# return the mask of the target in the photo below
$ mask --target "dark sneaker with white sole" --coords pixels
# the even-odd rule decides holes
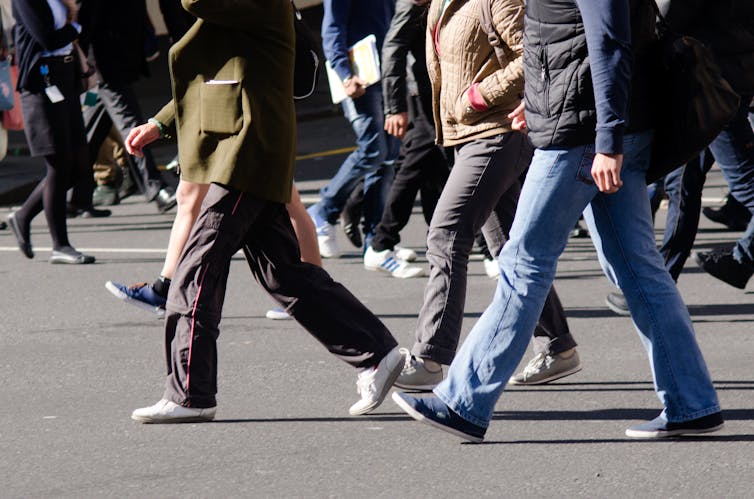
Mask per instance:
[[[112,281],[108,281],[105,286],[114,296],[130,304],[156,314],[160,318],[164,317],[165,313],[166,299],[155,292],[153,285],[146,283],[140,283],[128,286],[118,283]]]
[[[392,398],[397,405],[409,415],[416,420],[474,443],[482,443],[487,429],[467,421],[455,413],[443,402],[435,396],[418,398],[399,392],[393,392]]]
[[[677,436],[702,434],[714,432],[720,430],[724,425],[724,421],[721,413],[717,412],[703,417],[684,422],[669,422],[661,416],[659,416],[651,421],[630,427],[625,432],[626,436],[633,438],[644,439],[657,439]]]

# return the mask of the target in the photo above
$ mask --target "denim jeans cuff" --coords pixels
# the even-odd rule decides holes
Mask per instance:
[[[480,427],[485,428],[489,428],[489,420],[482,420],[470,414],[466,409],[462,407],[451,397],[440,388],[442,387],[438,387],[433,390],[434,394],[454,412],[459,416],[465,420]]]

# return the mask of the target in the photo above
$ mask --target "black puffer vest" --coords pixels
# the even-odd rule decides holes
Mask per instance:
[[[594,142],[597,118],[584,25],[575,0],[528,0],[526,7],[523,60],[525,73],[525,97],[527,126],[532,143],[539,148],[558,146],[570,147]],[[656,39],[654,13],[649,0],[631,0],[632,50],[634,57],[630,108],[627,123],[627,132],[651,129],[650,57],[652,43]]]

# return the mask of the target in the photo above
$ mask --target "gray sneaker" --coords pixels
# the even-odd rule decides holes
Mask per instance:
[[[573,374],[581,370],[580,360],[577,350],[573,354],[570,358],[563,358],[558,355],[553,356],[542,353],[537,354],[527,365],[522,372],[516,374],[509,379],[509,384],[520,385],[534,385],[547,383]]]
[[[400,349],[406,358],[406,362],[400,375],[394,384],[397,387],[408,390],[427,391],[431,390],[443,380],[443,372],[442,368],[434,371],[429,370],[423,360],[415,357],[410,354],[409,349]]]

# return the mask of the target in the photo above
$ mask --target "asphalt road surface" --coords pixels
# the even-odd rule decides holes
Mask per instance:
[[[472,446],[409,419],[389,400],[367,417],[350,417],[346,409],[357,400],[354,371],[328,354],[293,321],[269,321],[263,316],[272,303],[254,282],[244,260],[237,256],[232,262],[219,343],[219,385],[217,421],[206,424],[144,426],[129,419],[131,411],[159,400],[165,371],[161,322],[138,309],[119,302],[103,288],[108,279],[129,283],[153,280],[160,270],[173,214],[160,214],[136,196],[113,208],[113,215],[105,219],[76,219],[69,222],[72,244],[97,256],[97,264],[77,267],[48,265],[50,240],[42,216],[34,221],[32,238],[38,255],[33,261],[22,258],[9,231],[0,231],[0,497],[575,497],[752,497],[754,470],[754,287],[743,293],[704,274],[690,261],[678,284],[694,319],[698,339],[716,384],[727,421],[724,431],[705,437],[643,443],[623,437],[626,426],[655,417],[661,408],[654,394],[647,359],[629,319],[615,316],[603,306],[605,294],[613,290],[601,273],[589,238],[572,240],[561,260],[556,284],[578,343],[584,370],[549,386],[510,388],[499,401],[485,444]],[[410,346],[426,279],[400,280],[363,270],[359,254],[339,231],[340,243],[348,250],[342,259],[325,261],[325,268],[380,316],[404,346]],[[336,117],[301,123],[297,181],[306,201],[314,201],[325,179],[336,169],[353,140],[343,118]],[[480,258],[471,260],[464,333],[469,330],[491,299],[495,282],[485,276]],[[700,250],[733,240],[737,236],[703,219],[696,247]],[[420,264],[427,266],[423,244],[426,228],[417,209],[404,235],[404,244],[420,252]],[[725,190],[719,171],[710,176],[704,203],[718,203]],[[661,237],[665,211],[659,211],[657,235]],[[157,151],[163,161],[173,153],[169,146]]]

